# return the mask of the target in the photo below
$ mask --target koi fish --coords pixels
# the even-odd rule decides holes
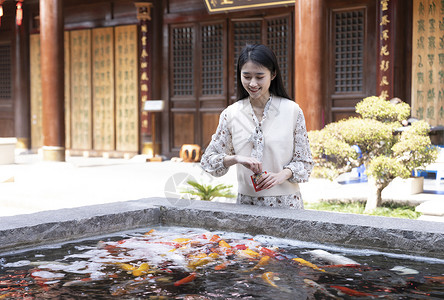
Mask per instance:
[[[180,285],[188,283],[192,281],[196,278],[196,273],[194,272],[189,275],[179,280],[174,283],[174,286],[180,286]]]
[[[355,290],[342,286],[338,286],[332,285],[331,287],[340,291],[350,296],[365,297],[375,297],[377,296],[364,292],[362,292]]]
[[[444,284],[444,276],[425,276],[425,277],[428,281]]]
[[[291,260],[295,261],[304,266],[306,266],[318,271],[325,272],[327,272],[326,271],[320,268],[314,264],[311,263],[301,258],[294,258]]]
[[[247,249],[243,250],[239,250],[239,252],[238,252],[241,256],[249,258],[257,258],[261,255],[260,254],[250,249]]]
[[[358,264],[340,264],[338,265],[326,265],[322,267],[325,268],[361,268],[359,269],[363,268],[363,269],[367,268],[362,265]]]
[[[142,263],[138,268],[132,271],[133,276],[137,276],[136,277],[146,274],[149,269],[149,265],[146,263]]]
[[[278,255],[278,253],[272,250],[265,247],[261,247],[260,249],[260,253],[261,253],[270,257],[274,257],[273,258],[277,255]]]
[[[396,272],[399,275],[410,275],[419,274],[419,271],[409,268],[401,266],[396,266],[389,270]]]
[[[143,235],[146,235],[144,236],[149,235],[155,232],[155,231],[156,230],[152,229]]]
[[[131,272],[137,269],[138,268],[130,264],[125,263],[121,263],[123,264],[120,264],[120,268],[123,270],[128,272],[131,271]]]
[[[319,249],[316,250],[308,251],[313,257],[326,261],[332,264],[340,265],[349,264],[359,265],[359,263],[353,260],[337,254],[333,254],[323,250]]]
[[[263,273],[261,277],[266,283],[276,288],[280,288],[275,284],[274,280],[279,279],[274,272],[265,272],[267,273]]]
[[[227,269],[225,268],[227,267],[229,263],[227,262],[225,262],[221,264],[215,266],[214,269],[218,271],[219,270]]]
[[[228,243],[223,240],[219,241],[219,246],[223,248],[231,248],[231,247]]]
[[[237,244],[239,245],[235,245],[234,248],[238,250],[246,250],[248,247],[244,244]]]
[[[304,279],[304,283],[309,286],[312,287],[321,292],[328,297],[334,299],[338,300],[343,298],[341,298],[332,294],[324,287],[312,280],[308,279]]]
[[[175,242],[180,244],[189,242],[191,239],[187,238],[177,238],[173,240]]]
[[[215,234],[215,235],[212,236],[210,240],[210,242],[216,242],[220,240],[221,239],[220,236],[219,236]]]
[[[263,256],[259,261],[250,271],[253,271],[268,264],[270,260],[270,257],[268,256]]]
[[[191,269],[197,269],[195,268],[200,267],[205,265],[211,262],[212,262],[213,259],[210,257],[206,257],[196,260],[190,261],[188,265]]]
[[[84,279],[70,281],[63,284],[64,287],[79,286],[81,286],[89,284],[92,280],[92,279],[88,277],[89,278],[82,278]]]
[[[265,272],[267,273],[263,273],[261,277],[265,282],[271,286],[276,288],[284,292],[290,293],[291,291],[285,288],[279,286],[275,284],[275,280],[279,280],[280,279],[277,275],[276,273],[272,272]]]

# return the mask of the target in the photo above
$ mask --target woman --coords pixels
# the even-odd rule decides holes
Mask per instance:
[[[304,209],[298,183],[307,181],[313,166],[308,140],[303,112],[295,102],[290,100],[284,88],[276,57],[270,49],[263,45],[248,45],[242,51],[239,57],[237,67],[237,87],[238,101],[226,108],[221,114],[218,127],[201,160],[201,165],[204,170],[214,176],[221,176],[225,174],[230,166],[237,164],[238,192],[237,203],[276,207],[286,207],[294,209]]]

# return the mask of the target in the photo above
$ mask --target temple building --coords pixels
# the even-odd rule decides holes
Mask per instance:
[[[246,43],[263,43],[272,48],[277,55],[287,90],[304,111],[308,130],[320,129],[329,123],[354,115],[354,105],[367,96],[377,95],[390,99],[396,97],[412,105],[412,117],[426,120],[434,127],[444,126],[444,0],[223,0],[155,0],[149,1],[111,0],[0,0],[0,137],[17,137],[17,147],[43,153],[44,160],[64,161],[66,153],[73,155],[117,157],[130,157],[139,153],[161,154],[168,157],[177,156],[183,144],[196,144],[206,148],[217,126],[220,112],[236,100],[236,76],[235,71],[237,56]]]

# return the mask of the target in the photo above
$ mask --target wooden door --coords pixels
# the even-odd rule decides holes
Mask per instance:
[[[12,95],[12,48],[10,43],[2,43],[0,46],[0,137],[14,137],[14,109]]]
[[[326,66],[325,74],[327,75],[326,86],[326,123],[334,122],[350,116],[355,115],[355,106],[359,101],[368,96],[375,95],[376,91],[376,8],[376,1],[371,0],[347,1],[326,1],[326,19],[327,19],[325,56]]]
[[[221,111],[236,100],[236,69],[237,59],[242,48],[248,43],[263,43],[273,49],[279,61],[283,79],[291,96],[293,89],[292,80],[293,56],[293,36],[291,12],[286,14],[272,15],[264,17],[255,17],[232,19],[222,19],[210,21],[175,24],[169,25],[169,63],[170,67],[169,78],[169,153],[176,156],[182,144],[198,144],[205,149],[217,127]]]

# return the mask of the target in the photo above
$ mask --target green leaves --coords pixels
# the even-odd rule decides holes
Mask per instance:
[[[405,103],[394,104],[381,98],[373,96],[364,99],[356,105],[356,110],[363,118],[355,117],[328,124],[323,130],[309,132],[310,145],[315,163],[315,169],[312,174],[331,179],[364,163],[367,168],[368,175],[373,176],[383,187],[396,177],[408,177],[414,169],[423,167],[435,161],[437,156],[437,150],[432,145],[429,137],[430,127],[426,121],[418,121],[407,127],[402,126],[401,121],[406,119],[410,113],[410,106]],[[362,155],[361,159],[351,146],[356,145],[361,149]],[[399,128],[404,128],[401,134],[396,133]]]
[[[407,119],[410,114],[410,107],[407,103],[401,102],[402,103],[392,104],[391,102],[379,97],[373,96],[364,99],[356,105],[356,112],[366,119],[373,119],[382,122],[386,123],[395,122],[400,122]]]
[[[190,194],[196,197],[201,200],[210,201],[217,197],[233,198],[237,196],[231,192],[232,185],[219,184],[215,186],[208,184],[199,184],[198,182],[189,180],[191,181],[187,181],[187,183],[191,187],[186,189],[180,192]]]

